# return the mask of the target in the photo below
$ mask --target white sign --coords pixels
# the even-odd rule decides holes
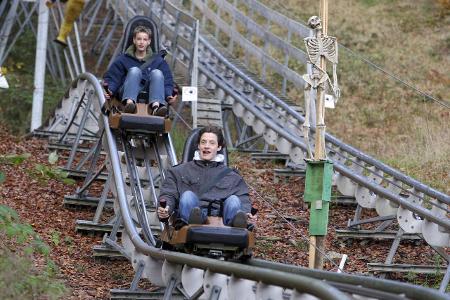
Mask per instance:
[[[0,88],[8,89],[9,87],[9,85],[7,81],[5,76],[1,73],[1,71],[0,72]],[[0,69],[1,70],[1,67]]]
[[[197,101],[198,99],[198,92],[197,87],[192,86],[188,86],[186,87],[182,87],[182,101]]]
[[[335,107],[335,100],[333,96],[328,94],[325,94],[325,103],[324,101],[325,108],[329,108],[334,109]]]

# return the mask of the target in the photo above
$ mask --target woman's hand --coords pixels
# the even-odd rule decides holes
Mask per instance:
[[[174,95],[176,96],[168,96],[166,99],[167,103],[170,105],[172,105],[176,103],[177,101],[178,95]]]
[[[159,206],[157,212],[159,219],[165,219],[169,218],[169,206],[167,206],[164,208],[160,206],[160,208]]]
[[[246,221],[250,224],[256,224],[257,219],[257,215],[256,214],[254,215],[250,214],[252,213],[247,213],[248,220]]]

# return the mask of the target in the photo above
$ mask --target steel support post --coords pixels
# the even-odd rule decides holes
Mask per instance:
[[[69,169],[73,162],[75,157],[76,151],[76,149],[81,139],[82,134],[84,130],[84,126],[86,122],[88,116],[92,101],[92,91],[90,91],[85,93],[89,93],[86,105],[85,104],[84,110],[80,124],[79,124],[77,133],[76,137],[74,141],[74,146],[71,151],[66,167],[68,169]],[[73,121],[75,119],[75,115],[74,114],[74,118]]]
[[[195,31],[194,46],[192,58],[191,83],[192,88],[193,87],[197,87],[198,85],[198,56],[199,34],[199,21],[197,20],[195,24],[195,28],[194,29]],[[193,129],[197,128],[197,117],[198,119],[197,110],[197,101],[193,101],[192,103],[192,107]]]
[[[170,300],[172,297],[173,291],[175,290],[176,286],[177,279],[176,278],[172,276],[169,282],[169,283],[166,288],[165,291],[164,295],[163,300]]]
[[[211,300],[218,300],[220,297],[221,291],[221,287],[219,286],[214,285],[211,290],[211,293],[208,299]]]
[[[108,176],[106,182],[105,182],[103,190],[93,219],[93,223],[98,223],[99,221],[105,205],[107,197],[109,191],[112,178],[112,175],[110,171],[108,174]]]
[[[17,14],[17,8],[20,0],[14,0],[11,4],[7,15],[1,28],[0,29],[0,66],[1,66],[6,58],[6,47],[8,44],[8,39]],[[1,1],[3,2],[1,3],[5,5],[7,1]]]
[[[351,223],[352,224],[357,223],[361,220],[360,219],[362,211],[362,206],[358,204],[355,210],[353,221],[352,222],[349,218],[347,225],[348,228],[352,227]]]
[[[387,257],[385,261],[385,264],[391,264],[393,260],[395,254],[400,244],[402,236],[403,236],[404,232],[405,231],[401,228],[399,228],[399,229],[394,240],[392,244],[389,252]],[[380,275],[380,278],[385,278],[387,274],[388,273],[384,273]]]
[[[129,290],[132,291],[136,291],[138,287],[139,282],[141,278],[146,264],[141,261],[139,261],[138,266],[138,267],[134,276]]]
[[[39,3],[38,31],[37,36],[34,82],[34,86],[32,110],[31,123],[30,130],[31,132],[41,126],[42,122],[43,103],[45,79],[46,61],[47,42],[49,13],[47,6],[45,4],[45,0],[40,0]]]
[[[64,143],[66,139],[69,134],[70,129],[74,122],[77,116],[78,112],[82,106],[84,99],[86,96],[86,92],[84,91],[83,95],[82,95],[80,100],[76,103],[77,102],[72,100],[72,106],[69,114],[70,116],[70,121],[68,122],[66,127],[64,131],[61,135],[58,140],[58,143]]]
[[[440,292],[445,293],[445,292],[450,280],[450,262],[447,262],[448,265],[447,270],[444,276],[444,277],[441,282],[439,290]]]
[[[122,223],[122,217],[120,212],[119,212],[117,213],[116,214],[116,220],[113,225],[113,227],[110,234],[108,238],[112,241],[116,242],[117,240],[117,234],[119,230]]]
[[[136,161],[134,153],[134,146],[130,143],[132,142],[126,134],[127,133],[122,133],[122,142],[124,146],[125,152],[125,158],[130,181],[130,186],[134,199],[136,206],[138,219],[142,227],[145,240],[150,244],[154,246],[156,245],[156,241],[152,233],[150,226],[148,222],[148,218],[141,184],[136,165]]]

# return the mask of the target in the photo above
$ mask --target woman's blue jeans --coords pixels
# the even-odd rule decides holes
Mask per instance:
[[[131,99],[136,102],[138,95],[143,88],[148,85],[149,104],[157,102],[163,105],[167,105],[165,100],[164,81],[164,76],[162,72],[158,69],[152,70],[150,73],[149,78],[143,78],[142,70],[137,67],[131,67],[128,71],[125,81],[121,88],[120,92],[121,100]],[[147,80],[148,84],[145,84]]]
[[[200,201],[197,195],[191,191],[186,191],[180,196],[179,207],[179,216],[181,220],[187,223],[191,212],[193,208],[200,206]],[[241,209],[241,203],[239,198],[235,195],[231,195],[224,201],[223,208],[223,219],[224,225],[230,226],[234,217]],[[202,214],[202,223],[206,222],[208,212],[208,208],[201,208]],[[213,211],[212,214],[219,214],[218,211]]]

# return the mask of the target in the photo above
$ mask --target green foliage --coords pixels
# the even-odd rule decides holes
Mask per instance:
[[[177,157],[180,158],[182,155],[184,147],[184,144],[188,135],[188,130],[181,126],[177,126],[176,130],[172,130],[170,133]]]
[[[275,246],[273,241],[267,240],[257,240],[256,244],[258,249],[263,253],[266,252],[273,250],[274,246]]]
[[[6,164],[17,165],[21,164],[22,163],[32,155],[29,153],[24,153],[22,154],[15,154],[1,155],[0,158],[0,163]]]
[[[377,2],[380,2],[377,0],[360,0],[360,2],[364,5],[368,7],[371,7],[377,4]]]
[[[0,245],[0,295],[2,295],[2,299],[57,299],[61,297],[66,293],[66,289],[64,285],[56,280],[58,270],[54,262],[49,259],[50,248],[39,238],[30,225],[21,223],[17,213],[12,209],[4,205],[0,205],[0,238],[4,241]],[[41,270],[37,270],[33,261],[38,256],[43,256],[45,263]]]
[[[296,249],[302,252],[307,252],[309,248],[309,242],[306,240],[294,240],[291,242]]]
[[[417,278],[417,274],[413,272],[410,271],[406,274],[405,278],[406,278],[408,282],[415,282],[416,278]]]
[[[68,173],[57,167],[48,166],[40,164],[36,164],[34,169],[35,170],[29,171],[30,175],[36,177],[39,182],[44,183],[48,182],[49,179],[54,179],[61,182],[65,184],[71,185],[75,184],[75,180],[68,178]]]
[[[51,232],[51,236],[50,238],[52,242],[55,246],[58,246],[59,245],[61,241],[60,237],[61,233],[57,231],[53,231]]]
[[[35,52],[36,39],[30,28],[26,27],[24,31],[14,45],[2,67],[9,84],[9,89],[0,89],[0,121],[5,125],[14,133],[23,134],[28,131],[31,118],[31,112],[34,87],[34,74]],[[45,79],[44,103],[43,120],[45,120],[50,112],[55,106],[61,98],[67,85],[56,82],[49,74]]]
[[[41,164],[36,164],[33,170],[26,170],[29,174],[31,176],[35,178],[42,184],[47,183],[49,179],[53,179],[61,182],[65,184],[71,185],[75,184],[75,180],[68,178],[68,172],[64,171],[55,165],[58,159],[59,158],[55,151],[49,154],[48,162],[53,166],[49,166]]]
[[[75,264],[75,266],[74,266],[76,271],[81,274],[84,274],[86,270],[87,267],[85,265],[79,264]]]
[[[6,178],[5,174],[2,172],[0,172],[0,184],[4,182]]]
[[[124,280],[124,275],[121,273],[113,273],[111,276],[112,279],[118,281]]]
[[[64,238],[64,242],[65,244],[71,246],[69,245],[73,245],[73,241],[74,242],[72,238],[69,236],[65,236]]]

